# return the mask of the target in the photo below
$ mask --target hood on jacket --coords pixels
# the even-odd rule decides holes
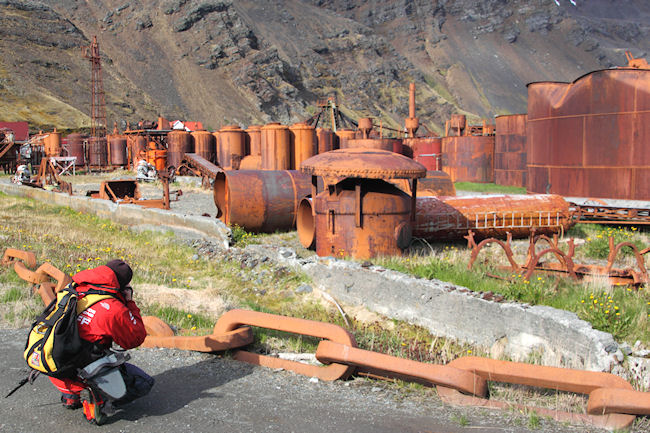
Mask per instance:
[[[116,293],[121,299],[120,286],[117,277],[114,271],[106,265],[104,265],[79,272],[72,276],[73,281],[78,285],[77,290],[79,293],[83,293],[92,288],[91,286],[101,286],[100,289]]]

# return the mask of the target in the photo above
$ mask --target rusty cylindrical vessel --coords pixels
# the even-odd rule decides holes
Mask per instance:
[[[373,149],[384,150],[393,152],[397,153],[401,153],[401,151],[396,152],[394,151],[401,147],[402,141],[401,139],[383,138],[379,138],[375,139],[349,139],[345,141],[345,145],[341,147],[342,149],[347,148],[358,148]]]
[[[426,177],[418,179],[417,188],[417,197],[431,196],[452,197],[456,195],[455,187],[449,175],[442,171],[427,171]],[[407,194],[412,194],[411,182],[407,179],[393,179],[389,181]]]
[[[213,163],[216,161],[216,140],[215,136],[211,133],[207,131],[203,130],[198,130],[191,133],[194,140],[194,152],[200,156]]]
[[[89,165],[97,167],[103,167],[107,166],[108,161],[107,148],[107,142],[105,137],[97,138],[99,137],[90,137],[88,141],[88,149]]]
[[[297,210],[296,219],[296,227],[299,240],[302,246],[309,249],[315,248],[316,235],[315,228],[315,217],[313,207],[313,201],[311,197],[305,197],[300,202]]]
[[[218,210],[217,217],[229,225],[237,225],[249,231],[256,232],[269,232],[290,230],[294,227],[296,210],[300,200],[311,193],[311,177],[298,171],[281,170],[239,170],[237,171],[226,171],[218,173],[214,183],[214,200]]]
[[[146,159],[147,144],[146,137],[139,135],[129,135],[127,141],[129,144],[131,155],[131,159],[133,167],[137,166],[138,162],[143,159]]]
[[[240,164],[245,155],[245,150],[246,136],[244,131],[237,125],[228,125],[220,129],[219,134],[218,158],[219,164],[222,168],[230,170],[235,169],[239,169]]]
[[[316,131],[318,143],[318,147],[317,152],[319,154],[327,152],[334,150],[334,133],[329,129],[318,128]]]
[[[262,126],[258,125],[251,125],[245,130],[246,136],[246,155],[257,156],[261,156],[261,130]]]
[[[618,68],[591,72],[571,83],[555,83],[543,82],[528,84],[527,153],[528,179],[527,190],[533,192],[546,192],[575,197],[596,197],[618,199],[650,200],[650,107],[650,69]]]
[[[495,183],[501,185],[505,185],[521,187],[526,187],[527,176],[526,127],[527,114],[496,116],[496,128],[494,162]]]
[[[495,137],[490,135],[486,136],[454,136],[442,137],[442,170],[448,173],[451,177],[453,182],[466,182],[489,183],[494,181],[494,170],[493,165]]]
[[[287,126],[276,123],[270,123],[261,128],[262,164],[262,170],[289,170],[291,166],[291,142],[289,130]]]
[[[86,160],[84,142],[88,138],[78,133],[73,133],[66,136],[67,143],[66,148],[68,156],[77,158],[75,164],[78,166],[82,166],[86,164]]]
[[[292,125],[289,129],[290,131],[291,144],[292,168],[298,170],[302,161],[303,161],[315,155],[317,148],[317,140],[315,128],[303,122]]]
[[[61,142],[61,133],[54,129],[54,131],[47,133],[45,138],[43,139],[44,149],[45,156],[50,157],[57,157],[61,155],[61,149],[62,151]]]
[[[117,135],[111,135],[108,139],[108,144],[110,148],[110,165],[117,166],[123,166],[127,165],[128,161],[127,154],[127,140],[125,136]]]
[[[356,135],[356,131],[352,129],[344,128],[336,130],[335,134],[336,140],[335,139],[334,149],[342,149],[347,148],[347,140],[351,139],[355,139]]]
[[[496,195],[449,197],[419,197],[416,201],[416,221],[413,233],[415,237],[431,240],[448,239],[462,239],[470,229],[474,231],[478,239],[493,237],[505,239],[509,231],[514,238],[524,238],[529,236],[533,227],[537,234],[549,235],[566,232],[573,223],[568,202],[558,195],[539,195]]]
[[[439,137],[418,137],[414,138],[407,138],[402,141],[404,145],[411,149],[413,159],[422,164],[426,167],[428,171],[437,171],[441,170],[442,148],[442,139]]]
[[[167,163],[168,167],[178,168],[183,157],[184,153],[194,153],[194,147],[192,135],[188,132],[183,130],[172,130],[167,135],[168,150],[167,157]]]

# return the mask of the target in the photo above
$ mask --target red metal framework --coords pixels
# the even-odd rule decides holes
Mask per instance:
[[[91,136],[98,138],[105,137],[107,133],[106,106],[101,69],[101,62],[97,37],[93,35],[93,41],[90,46],[82,47],[83,56],[91,62],[92,67],[91,90]]]

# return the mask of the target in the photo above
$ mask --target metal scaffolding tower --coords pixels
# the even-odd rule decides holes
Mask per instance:
[[[83,56],[91,62],[92,68],[91,91],[91,137],[100,138],[106,137],[107,131],[106,108],[101,69],[101,63],[98,44],[96,36],[93,36],[93,42],[88,46],[82,48]]]

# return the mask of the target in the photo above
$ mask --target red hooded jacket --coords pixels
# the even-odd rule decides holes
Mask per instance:
[[[119,291],[119,284],[115,274],[108,266],[99,266],[99,267],[82,271],[72,277],[74,281],[78,285],[77,290],[81,298],[88,289],[92,289],[94,285],[99,285],[101,290],[110,292],[116,296],[96,303],[79,314],[77,319],[79,336],[83,339],[92,342],[98,342],[108,347],[114,342],[124,349],[132,349],[142,344],[146,336],[146,331],[137,305],[132,300],[126,301]]]

